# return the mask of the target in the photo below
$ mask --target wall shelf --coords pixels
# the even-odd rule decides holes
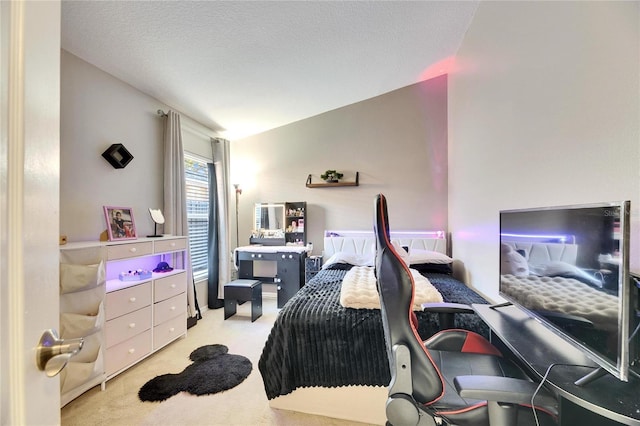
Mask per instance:
[[[313,175],[309,174],[306,182],[306,187],[311,188],[337,187],[359,186],[359,172],[356,172],[355,181],[349,182],[334,182],[316,183],[312,183],[312,176]]]

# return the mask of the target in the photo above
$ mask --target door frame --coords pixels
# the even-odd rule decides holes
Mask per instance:
[[[60,91],[61,1],[19,1],[0,1],[0,128],[0,339],[3,349],[0,353],[0,424],[44,425],[60,423],[59,378],[49,378],[36,367],[35,350],[43,331],[49,328],[58,328],[59,316],[58,262],[59,257]]]

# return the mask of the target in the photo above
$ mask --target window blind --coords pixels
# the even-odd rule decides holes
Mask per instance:
[[[187,207],[187,216],[189,237],[190,251],[193,275],[196,281],[207,277],[207,261],[208,247],[207,243],[209,202],[208,174],[206,162],[185,153],[185,180]]]

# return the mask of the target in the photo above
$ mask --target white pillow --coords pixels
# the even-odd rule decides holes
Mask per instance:
[[[501,242],[500,269],[500,274],[510,274],[519,277],[525,277],[529,275],[529,266],[525,258],[511,246]]]
[[[550,276],[561,276],[574,278],[597,286],[602,288],[602,282],[592,275],[580,268],[574,265],[561,261],[552,261],[546,265],[543,275]]]
[[[375,262],[375,256],[372,254],[358,254],[343,252],[337,252],[333,255],[323,264],[322,269],[325,269],[332,264],[339,263],[343,263],[350,264],[356,266],[374,266]]]
[[[434,251],[418,249],[411,248],[409,254],[409,258],[410,264],[424,264],[428,263],[437,264],[449,264],[453,262],[453,259],[445,254]]]
[[[545,269],[544,271],[545,275],[551,276],[556,275],[574,274],[578,274],[582,272],[579,268],[566,262],[560,261],[551,261],[545,265]]]
[[[401,258],[404,263],[408,266],[410,265],[409,259],[409,255],[405,249],[398,243],[396,242],[392,242],[392,244],[394,248]]]

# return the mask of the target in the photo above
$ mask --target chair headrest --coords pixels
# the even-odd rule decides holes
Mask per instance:
[[[390,238],[389,223],[388,218],[386,197],[382,194],[378,194],[375,199],[375,209],[374,232],[377,244],[377,249],[390,246],[391,245]]]

